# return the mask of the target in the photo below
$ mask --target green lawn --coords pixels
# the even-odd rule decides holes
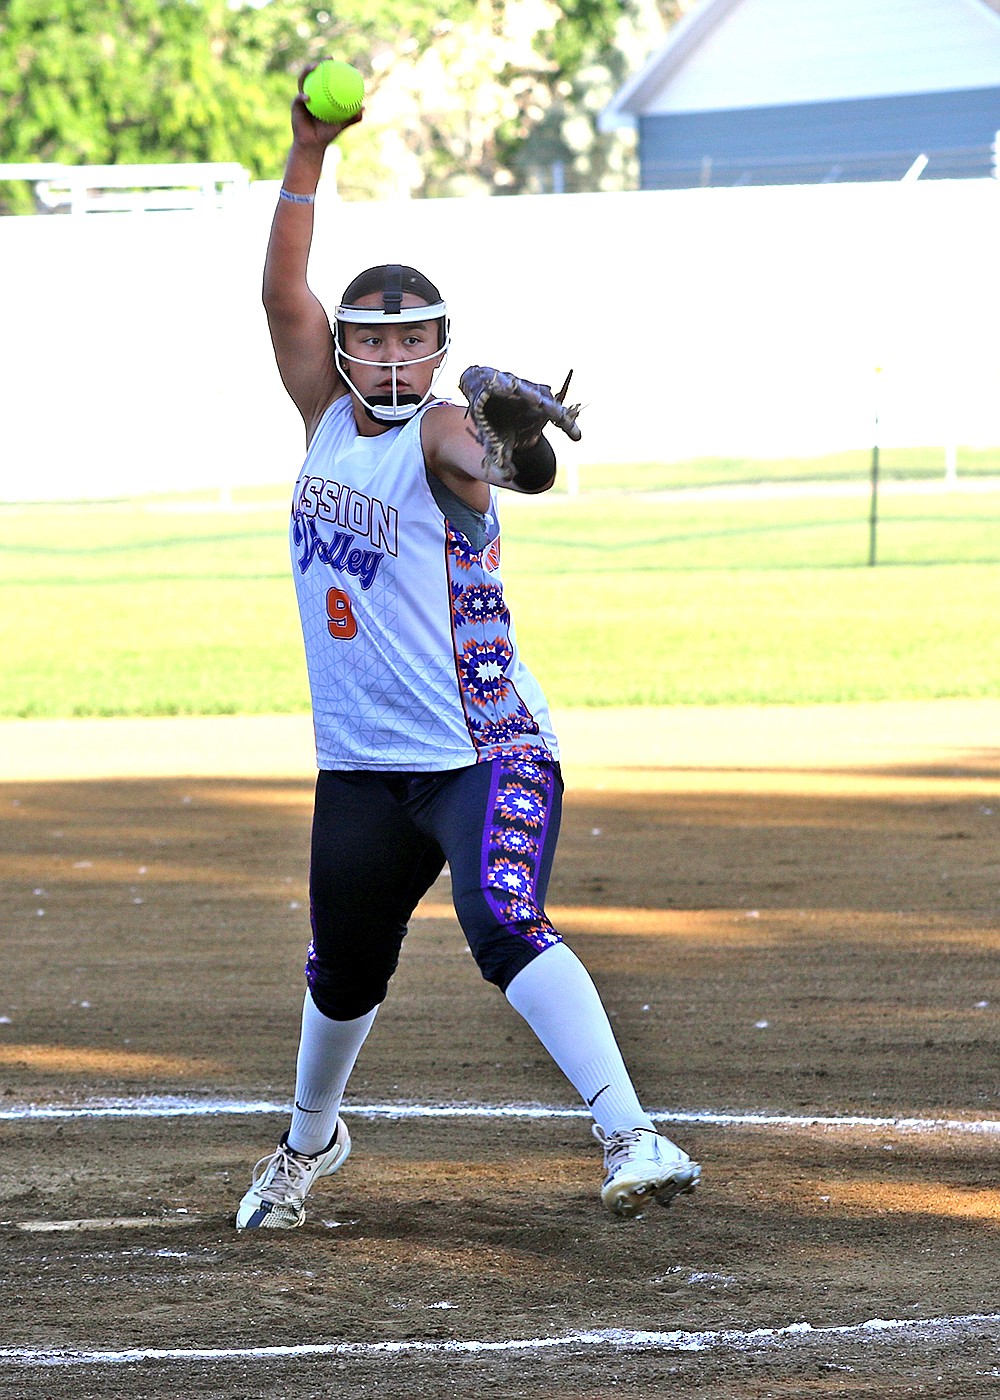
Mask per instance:
[[[26,716],[291,712],[307,707],[303,658],[285,537],[287,512],[276,508],[230,514],[202,510],[146,510],[141,503],[68,507],[33,507],[0,515],[0,645],[7,660],[0,684],[0,713]]]
[[[523,653],[556,705],[779,703],[1000,695],[1000,492],[883,497],[878,568],[868,568],[868,503],[865,497],[734,501],[607,494],[506,501],[504,573]],[[8,716],[290,712],[306,709],[308,696],[285,539],[287,512],[276,490],[243,494],[234,513],[208,509],[203,501],[0,508],[0,714]],[[617,469],[634,486],[648,485],[642,469]]]
[[[1000,495],[982,497],[899,497],[886,501],[878,538],[879,567],[868,568],[867,502],[863,499],[740,503],[641,501],[622,497],[549,503],[544,513],[517,502],[504,564],[523,648],[559,704],[792,703],[1000,694]]]
[[[586,465],[579,469],[580,484],[585,491],[626,489],[657,490],[741,484],[822,481],[869,481],[872,454],[870,449],[856,449],[815,457],[759,460],[750,458],[698,458],[675,462],[660,462],[623,465]],[[880,449],[879,474],[885,480],[943,480],[945,473],[945,451],[944,447],[888,448]],[[974,448],[959,446],[955,455],[958,478],[1000,477],[1000,448]]]

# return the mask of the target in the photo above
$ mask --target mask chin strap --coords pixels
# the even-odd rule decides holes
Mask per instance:
[[[373,420],[391,425],[408,421],[433,395],[433,386],[444,364],[450,344],[450,329],[445,302],[402,307],[402,268],[390,265],[386,275],[382,307],[337,306],[335,318],[335,363],[348,388]],[[340,332],[342,323],[374,326],[399,325],[430,321],[443,321],[443,343],[430,354],[406,360],[377,362],[350,355],[341,345]],[[391,372],[391,394],[388,403],[370,401],[363,396],[351,380],[349,369],[350,364],[372,365],[377,364]],[[425,363],[441,356],[441,363],[436,368],[426,393],[420,398],[410,396],[411,402],[401,402],[397,390],[397,375],[402,368]]]

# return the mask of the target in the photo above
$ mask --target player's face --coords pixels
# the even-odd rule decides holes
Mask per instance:
[[[349,367],[350,377],[360,394],[370,401],[392,395],[395,387],[396,396],[415,395],[419,400],[429,391],[435,369],[440,365],[443,356],[435,353],[439,345],[439,321],[403,323],[397,326],[341,324],[341,339],[344,349],[352,358]],[[378,307],[382,305],[381,293],[374,293],[358,299],[356,305]],[[411,293],[403,297],[403,307],[419,306],[425,303]]]

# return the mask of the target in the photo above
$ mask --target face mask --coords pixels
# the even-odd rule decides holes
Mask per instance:
[[[408,307],[389,313],[383,309],[342,305],[336,309],[335,356],[336,365],[351,392],[362,405],[369,416],[377,422],[391,424],[406,422],[432,397],[433,385],[442,368],[450,343],[450,330],[445,303],[441,301],[433,304]],[[408,360],[375,362],[348,354],[341,343],[340,328],[342,323],[381,326],[406,324],[442,320],[444,329],[443,343],[431,353]],[[348,367],[352,364],[373,365],[391,371],[391,393],[366,399],[352,382]],[[435,370],[426,393],[421,397],[408,393],[398,394],[397,378],[400,371],[411,366],[425,363],[439,357],[442,361]]]

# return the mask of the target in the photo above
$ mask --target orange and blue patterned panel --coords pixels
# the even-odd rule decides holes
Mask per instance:
[[[515,753],[550,755],[538,723],[525,704],[511,677],[516,656],[510,634],[510,619],[499,578],[490,576],[485,565],[496,566],[492,544],[478,552],[464,535],[448,521],[445,533],[452,608],[452,623],[457,679],[468,728],[480,762]]]
[[[490,817],[485,827],[482,852],[482,886],[497,922],[541,951],[562,941],[540,906],[539,882],[553,808],[555,765],[551,760],[514,755],[497,761],[490,793]]]

